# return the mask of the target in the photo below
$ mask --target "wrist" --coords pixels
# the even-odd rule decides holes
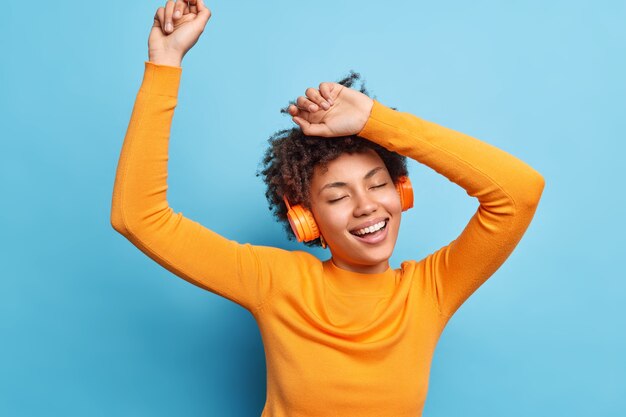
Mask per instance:
[[[155,64],[162,65],[177,67],[182,67],[182,56],[178,54],[174,53],[158,52],[149,52],[149,61]]]
[[[362,131],[370,117],[373,107],[374,103],[374,99],[364,95],[363,100],[359,104],[360,110],[359,115],[360,113],[359,121],[360,119],[357,135]]]

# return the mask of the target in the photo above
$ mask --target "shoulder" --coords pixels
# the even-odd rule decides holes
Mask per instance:
[[[420,266],[424,264],[427,258],[424,258],[420,260],[403,260],[399,268],[397,268],[398,271],[404,274],[410,274],[415,272]]]
[[[321,261],[315,256],[305,251],[299,250],[288,250],[271,246],[254,245],[247,243],[241,245],[243,256],[252,256],[258,263],[263,265],[270,270],[274,274],[280,274],[284,272],[292,273],[297,270],[316,268],[321,268]]]
[[[423,286],[425,281],[429,275],[429,270],[432,266],[432,258],[434,254],[434,252],[419,260],[410,259],[402,261],[400,267],[396,269],[397,273],[401,275],[405,279],[410,278],[414,285]]]

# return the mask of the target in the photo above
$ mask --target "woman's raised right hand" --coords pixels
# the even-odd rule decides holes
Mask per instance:
[[[193,47],[202,33],[211,15],[211,11],[206,7],[203,0],[167,0],[165,7],[158,8],[154,17],[154,23],[149,36],[148,44],[150,61],[159,64],[179,66],[186,52]]]

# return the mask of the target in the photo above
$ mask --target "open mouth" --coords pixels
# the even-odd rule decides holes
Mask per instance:
[[[351,234],[355,236],[358,240],[369,243],[377,243],[385,238],[389,220],[388,218],[366,228],[358,229],[350,231]]]
[[[373,234],[386,228],[388,222],[388,218],[376,224],[366,228],[350,231],[351,234],[361,237],[366,236],[369,234]]]

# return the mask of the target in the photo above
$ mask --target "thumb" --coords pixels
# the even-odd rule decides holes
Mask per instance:
[[[304,134],[310,136],[328,136],[328,130],[327,126],[322,123],[316,124],[312,124],[305,120],[299,117],[295,116],[293,118],[296,123],[300,126]]]
[[[196,20],[199,20],[199,22],[202,26],[202,30],[206,24],[211,16],[211,12],[209,8],[206,7],[203,0],[197,0],[196,6],[197,8],[197,15]]]

